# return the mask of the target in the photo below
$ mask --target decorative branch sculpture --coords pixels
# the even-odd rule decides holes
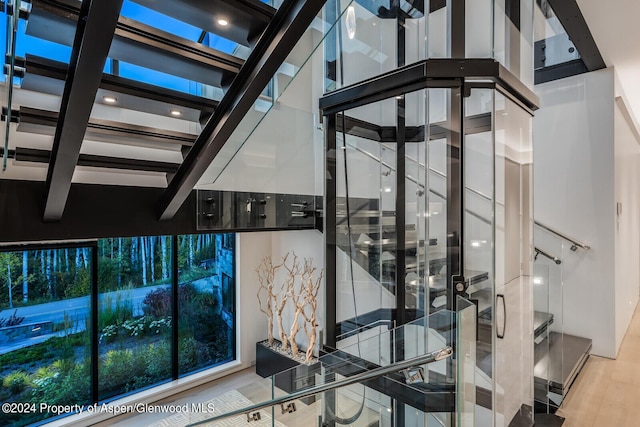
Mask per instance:
[[[258,276],[259,285],[257,295],[260,311],[268,318],[268,337],[269,345],[272,346],[274,341],[273,332],[273,302],[275,298],[274,291],[274,282],[277,271],[281,268],[283,264],[274,265],[270,256],[268,256],[262,259],[261,263],[257,266],[255,270]],[[266,293],[264,302],[261,298],[261,293]]]
[[[297,256],[293,252],[293,259],[291,269],[287,264],[287,260],[290,254],[288,252],[284,257],[281,265],[286,269],[288,274],[286,275],[278,293],[273,293],[273,305],[275,308],[275,312],[279,329],[279,335],[282,345],[282,349],[286,351],[288,348],[289,341],[283,325],[283,321],[282,314],[286,306],[288,299],[292,296],[295,291],[295,279],[299,272],[300,268]]]
[[[305,320],[304,329],[308,339],[308,344],[305,361],[310,362],[313,356],[313,352],[316,343],[317,317],[318,294],[323,277],[322,269],[318,278],[314,280],[313,276],[317,268],[313,266],[312,259],[305,259],[303,269],[300,275],[301,279],[301,291],[305,302],[301,314]],[[304,307],[308,307],[310,312],[308,314]]]
[[[324,272],[320,271],[319,277],[314,278],[317,268],[313,266],[312,259],[305,259],[302,266],[295,252],[284,255],[280,264],[274,265],[270,256],[264,257],[256,269],[259,283],[257,294],[260,311],[267,316],[269,346],[273,346],[274,338],[274,314],[279,328],[278,333],[282,346],[282,350],[286,351],[291,345],[291,352],[294,357],[298,354],[299,350],[296,337],[302,327],[308,339],[308,344],[306,352],[306,363],[311,361],[316,343],[318,295]],[[287,336],[282,316],[289,301],[293,306],[293,315]],[[282,268],[287,271],[279,287],[275,285],[277,273]],[[300,321],[302,316],[302,325]]]

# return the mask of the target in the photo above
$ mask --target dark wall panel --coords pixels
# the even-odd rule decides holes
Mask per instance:
[[[85,239],[107,237],[125,237],[147,235],[163,235],[196,233],[196,217],[195,191],[191,194],[172,220],[157,221],[158,203],[165,189],[81,184],[73,184],[70,191],[68,202],[61,221],[49,223],[42,222],[42,215],[44,207],[45,182],[6,180],[0,179],[0,242],[22,242],[31,241]]]

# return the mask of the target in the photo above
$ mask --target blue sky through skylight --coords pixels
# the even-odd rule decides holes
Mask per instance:
[[[139,5],[129,0],[125,0],[120,15],[129,18],[194,42],[198,40],[202,32],[199,28]],[[120,62],[120,76],[131,79],[179,91],[200,95],[202,91],[202,84],[158,71]],[[34,37],[25,34],[26,23],[22,19],[19,23],[16,50],[16,55],[23,58],[27,53],[62,62],[69,63],[72,47],[58,44]],[[238,45],[234,42],[213,34],[207,33],[202,43],[203,45],[228,54],[233,54]],[[6,46],[7,28],[7,15],[3,12],[0,16],[0,46]],[[109,58],[105,64],[104,73],[112,73],[111,61]]]

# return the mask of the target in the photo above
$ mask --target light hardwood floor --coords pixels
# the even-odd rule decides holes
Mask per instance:
[[[567,419],[562,427],[640,427],[640,307],[635,313],[624,339],[617,359],[613,360],[599,357],[591,356],[565,399],[557,414]]]

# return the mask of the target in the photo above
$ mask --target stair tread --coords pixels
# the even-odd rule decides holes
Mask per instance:
[[[548,382],[552,389],[563,395],[567,392],[573,381],[586,361],[591,349],[592,343],[591,339],[555,332],[550,332],[549,337],[539,344],[535,346],[535,361],[534,374],[536,382]]]

